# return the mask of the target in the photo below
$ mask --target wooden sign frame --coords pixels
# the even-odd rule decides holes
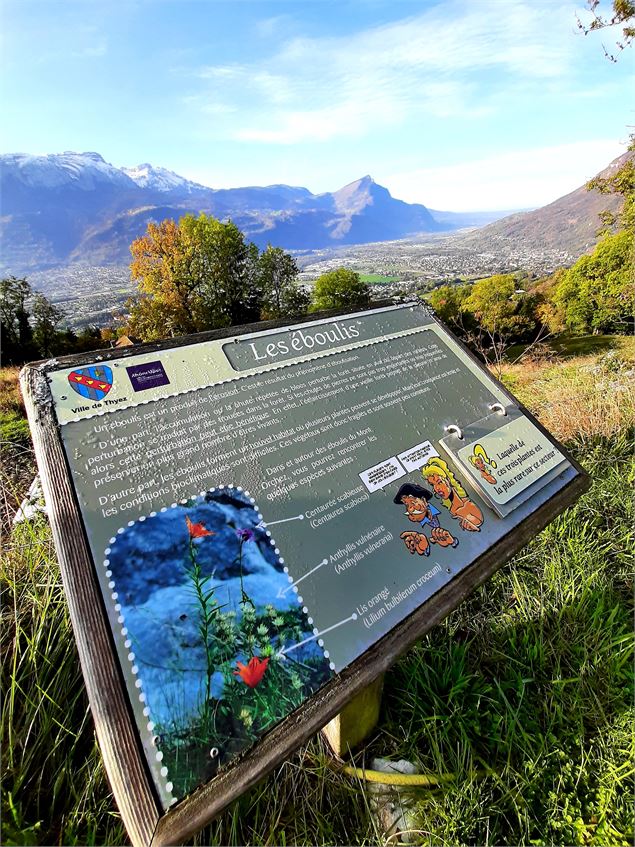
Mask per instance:
[[[47,375],[50,371],[94,363],[96,352],[26,365],[20,379],[72,622],[98,739],[112,789],[132,844],[156,846],[183,843],[323,727],[355,696],[388,669],[408,648],[445,617],[590,486],[589,476],[563,448],[559,448],[578,474],[572,480],[417,609],[249,749],[228,764],[219,774],[164,813],[150,775],[137,731],[94,566],[55,415]],[[272,321],[215,331],[158,343],[98,351],[102,362],[270,329],[288,326],[285,321]],[[530,413],[502,386],[502,391],[542,433],[552,438]],[[351,314],[353,309],[308,315],[306,321]],[[463,353],[493,380],[492,376],[463,344]]]

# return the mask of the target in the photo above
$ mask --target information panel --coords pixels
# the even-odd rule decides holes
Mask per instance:
[[[192,344],[51,371],[48,376],[61,436],[137,727],[156,789],[165,809],[211,777],[349,665],[580,474],[555,443],[522,412],[504,391],[421,306],[408,304],[284,328]]]

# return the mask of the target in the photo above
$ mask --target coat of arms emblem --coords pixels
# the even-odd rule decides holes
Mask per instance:
[[[68,376],[68,381],[72,389],[83,397],[95,401],[101,400],[107,395],[113,384],[113,374],[110,367],[104,365],[102,366],[93,366],[74,370]]]

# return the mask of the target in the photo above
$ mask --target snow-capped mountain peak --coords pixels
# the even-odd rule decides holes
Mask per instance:
[[[167,192],[178,190],[188,193],[201,190],[206,190],[203,186],[190,181],[170,170],[160,167],[155,167],[148,163],[144,163],[131,168],[122,168],[121,170],[140,187],[161,192]]]
[[[131,168],[118,168],[107,162],[96,152],[77,152],[67,151],[59,154],[34,155],[18,153],[0,156],[0,166],[4,176],[10,174],[20,183],[31,188],[56,189],[67,187],[89,191],[104,183],[109,183],[119,189],[135,190],[139,188],[164,193],[177,192],[182,196],[210,190],[167,169],[144,163]]]
[[[52,155],[0,154],[0,195],[3,201],[0,222],[1,267],[12,273],[76,263],[98,265],[130,262],[130,244],[145,233],[148,223],[204,213],[220,220],[230,219],[260,248],[268,244],[302,250],[399,238],[414,232],[435,231],[439,226],[424,206],[399,202],[367,176],[336,192],[314,195],[307,189],[282,184],[221,189],[207,188],[168,169],[145,162],[130,168],[115,167],[95,152],[50,154]]]
[[[93,190],[98,183],[113,183],[122,188],[133,187],[129,178],[119,169],[104,160],[100,154],[92,152],[78,153],[68,151],[60,154],[34,155],[19,153],[0,156],[0,163],[4,170],[11,171],[17,180],[30,187],[55,188],[70,185],[83,190]]]

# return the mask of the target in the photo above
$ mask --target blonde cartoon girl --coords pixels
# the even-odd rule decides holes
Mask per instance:
[[[458,520],[461,528],[467,531],[479,531],[484,519],[481,511],[468,497],[464,488],[443,459],[439,457],[432,457],[422,469],[422,475],[432,486],[436,497],[442,500],[443,505],[448,508],[452,517]]]
[[[488,459],[484,449],[480,444],[474,446],[473,454],[469,456],[469,461],[480,473],[482,478],[490,484],[496,484],[496,479],[492,474],[489,468],[496,469],[497,465],[495,461]]]

